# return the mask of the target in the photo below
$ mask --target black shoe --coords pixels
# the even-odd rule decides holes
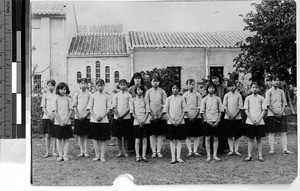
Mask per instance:
[[[142,157],[142,161],[147,162],[148,162],[148,161],[146,157]]]

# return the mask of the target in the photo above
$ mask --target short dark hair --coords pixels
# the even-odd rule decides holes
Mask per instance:
[[[172,84],[170,87],[170,92],[172,92],[172,88],[175,86],[180,90],[181,88],[179,84],[175,83],[176,84]]]
[[[47,81],[47,86],[49,83],[53,86],[57,85],[56,84],[55,80],[50,79],[50,80]]]
[[[276,80],[278,78],[280,81],[280,77],[277,75],[272,75],[271,77],[272,81]]]
[[[255,81],[251,83],[250,87],[253,87],[251,86],[256,85],[258,88],[259,86],[258,82]]]
[[[60,90],[64,88],[66,88],[66,94],[70,94],[70,91],[68,85],[64,82],[62,82],[58,84],[56,88],[56,93],[57,95],[61,95],[59,91]]]
[[[161,81],[160,77],[156,76],[153,76],[151,80],[152,82],[154,80],[160,82]]]
[[[227,87],[237,86],[235,82],[233,80],[229,80],[227,84]]]
[[[215,91],[213,92],[216,93],[217,92],[217,88],[215,84],[213,82],[209,82],[206,87],[206,92],[208,92],[209,87],[214,87]]]
[[[119,84],[121,84],[124,83],[127,87],[128,83],[125,79],[121,79],[120,81],[119,79]]]
[[[138,84],[134,90],[135,94],[137,94],[137,90],[138,88],[142,90],[144,95],[145,91],[145,86],[141,84],[139,84],[139,86]]]
[[[103,79],[97,79],[95,83],[96,85],[100,84],[101,85],[105,85],[105,83]]]
[[[186,86],[190,81],[190,83],[195,82],[195,80],[190,78],[190,80],[189,78],[186,82]]]
[[[80,80],[79,78],[79,83],[83,82],[88,83],[88,79],[86,78],[81,78]]]

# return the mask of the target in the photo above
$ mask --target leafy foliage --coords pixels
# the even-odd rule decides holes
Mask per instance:
[[[32,134],[42,134],[41,122],[43,113],[41,106],[40,108],[41,104],[42,96],[40,95],[36,96],[32,96],[31,101],[31,118]]]
[[[254,34],[253,36],[247,38],[245,42],[239,42],[238,44],[241,48],[242,52],[235,60],[235,66],[237,71],[248,73],[248,72],[252,73],[252,80],[257,81],[263,86],[264,84],[264,77],[266,73],[273,75],[279,75],[280,79],[284,80],[289,84],[296,84],[296,4],[294,0],[278,1],[270,1],[264,0],[259,4],[253,3],[256,9],[256,12],[251,11],[244,17],[244,21],[247,25],[243,30],[248,30]]]
[[[177,69],[172,67],[168,67],[166,68],[160,68],[162,69],[154,68],[153,70],[144,72],[144,71],[141,72],[144,82],[145,85],[148,89],[151,88],[151,81],[153,77],[158,77],[158,78],[160,82],[160,87],[165,90],[168,96],[169,96],[172,94],[171,87],[172,85],[177,84],[180,86],[180,77],[177,72],[176,70]]]

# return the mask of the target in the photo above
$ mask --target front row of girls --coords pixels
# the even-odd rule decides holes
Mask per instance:
[[[57,141],[58,161],[67,161],[69,143],[68,139],[72,137],[72,132],[70,118],[73,109],[75,111],[74,132],[77,135],[81,153],[77,156],[88,157],[87,149],[88,138],[93,139],[95,154],[94,161],[105,161],[105,153],[106,141],[110,139],[111,134],[118,138],[118,146],[119,152],[117,157],[128,156],[128,139],[134,137],[135,141],[136,161],[148,161],[146,157],[147,137],[150,137],[150,143],[152,151],[152,157],[162,158],[161,150],[163,135],[170,140],[171,158],[171,163],[182,162],[181,156],[182,140],[186,140],[188,151],[188,156],[202,156],[197,152],[201,136],[205,136],[205,145],[207,156],[206,161],[214,160],[220,161],[217,155],[218,145],[218,138],[221,128],[226,128],[230,152],[226,154],[241,156],[239,152],[239,138],[243,135],[248,136],[248,155],[245,161],[251,161],[254,138],[256,138],[258,147],[258,160],[263,162],[261,138],[266,136],[266,132],[269,132],[270,153],[274,154],[274,133],[281,132],[282,145],[284,154],[293,153],[287,149],[287,141],[286,136],[287,128],[284,110],[287,104],[283,91],[278,88],[279,82],[278,76],[272,80],[273,87],[266,92],[266,99],[258,93],[259,89],[256,83],[251,84],[252,94],[245,98],[244,107],[241,95],[236,90],[236,85],[233,81],[228,83],[229,92],[224,96],[223,103],[215,94],[217,90],[215,83],[210,83],[206,86],[207,96],[203,98],[198,92],[194,91],[195,83],[194,79],[189,79],[186,83],[188,90],[183,96],[179,95],[179,85],[171,85],[172,95],[167,97],[165,91],[159,87],[159,81],[156,77],[152,79],[152,88],[145,92],[145,87],[140,84],[134,90],[137,96],[133,98],[127,91],[127,80],[119,81],[120,91],[113,96],[112,104],[108,94],[103,91],[105,84],[102,78],[96,81],[96,92],[92,95],[87,89],[87,79],[82,79],[80,83],[80,90],[74,94],[73,103],[66,95],[70,93],[68,85],[62,82],[56,87],[56,97],[52,109],[54,117],[51,112],[50,101],[54,99],[52,93],[56,82],[49,82],[50,93],[44,95],[42,101],[42,107],[46,117],[43,117],[43,127],[46,134],[46,157],[50,157],[49,148],[49,136],[55,137]],[[107,116],[112,108],[114,115],[112,130]],[[247,116],[246,122],[242,126],[241,110],[244,110]],[[225,111],[224,126],[220,128],[221,113]],[[266,126],[263,117],[268,109],[267,125]],[[54,118],[54,130],[48,127]],[[122,139],[124,139],[124,152],[122,148]],[[191,142],[194,141],[192,149]],[[142,148],[139,147],[142,141]],[[211,148],[211,138],[213,144]]]

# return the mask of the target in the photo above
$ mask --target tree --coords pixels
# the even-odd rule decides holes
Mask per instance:
[[[246,38],[245,42],[239,42],[238,44],[241,48],[241,52],[238,57],[234,59],[236,70],[237,72],[252,73],[252,80],[258,81],[264,88],[264,78],[266,74],[277,75],[288,84],[296,85],[296,4],[294,0],[278,1],[272,1],[264,0],[259,4],[254,3],[251,5],[255,6],[256,12],[250,11],[244,18],[244,22],[248,25],[243,29],[253,32],[253,36]]]
[[[151,89],[151,80],[153,76],[158,77],[158,78],[160,82],[160,87],[165,90],[168,96],[172,95],[171,86],[175,84],[179,84],[180,86],[180,77],[176,71],[176,68],[170,67],[167,68],[160,68],[162,69],[154,68],[153,70],[144,72],[143,70],[141,73],[143,77],[145,86],[149,89],[150,87]]]

